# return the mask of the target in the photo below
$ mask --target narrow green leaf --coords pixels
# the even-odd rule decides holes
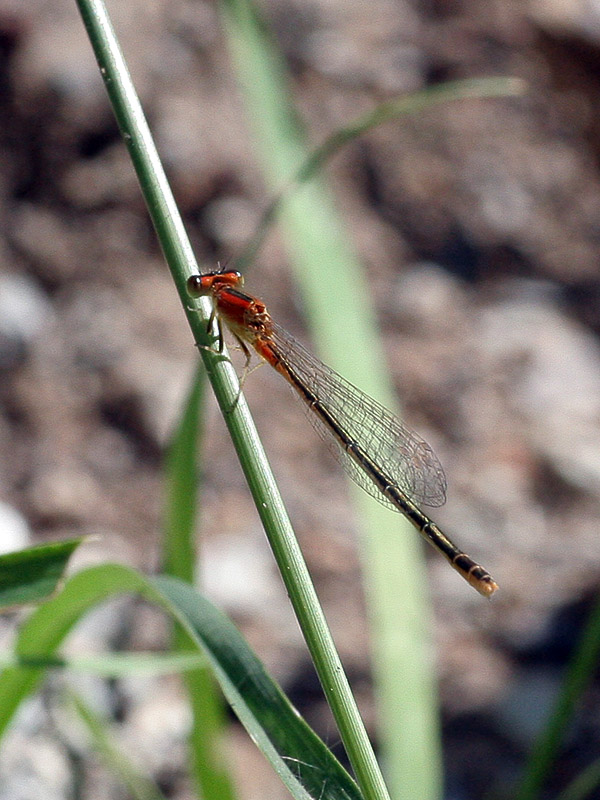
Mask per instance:
[[[549,776],[558,754],[559,749],[582,694],[597,670],[600,653],[600,599],[598,599],[591,612],[586,626],[582,633],[576,650],[569,664],[566,675],[554,708],[547,723],[533,748],[520,786],[514,795],[515,800],[538,800],[542,795],[542,787]]]
[[[199,473],[198,456],[200,429],[200,411],[206,383],[206,372],[199,363],[194,375],[188,396],[167,455],[165,476],[166,492],[163,551],[164,571],[169,574],[194,583],[196,555],[194,541],[197,510],[197,498]]]
[[[21,628],[16,651],[23,657],[48,657],[54,653],[70,630],[87,611],[116,593],[139,593],[149,601],[161,606],[176,619],[208,659],[226,697],[240,720],[294,797],[300,799],[362,800],[357,786],[325,745],[302,719],[264,668],[230,620],[187,584],[167,576],[149,579],[130,569],[115,564],[87,569],[69,580],[61,593],[38,608]],[[36,689],[44,674],[40,668],[27,669],[9,668],[0,673],[0,734],[4,731],[20,701]]]
[[[207,668],[190,670],[183,676],[188,693],[192,714],[192,725],[189,733],[190,769],[194,779],[198,794],[211,800],[233,800],[236,796],[233,780],[231,774],[231,760],[227,758],[224,746],[226,723],[226,717],[224,705],[211,670]],[[185,649],[177,640],[175,645]]]
[[[201,434],[201,410],[206,382],[206,373],[200,363],[194,375],[187,399],[167,455],[164,537],[164,572],[195,586],[197,556],[195,542],[198,497],[199,449]],[[190,753],[190,769],[198,794],[211,800],[232,800],[236,795],[222,746],[226,721],[223,703],[210,670],[204,664],[201,668],[187,672],[184,676],[192,712],[192,722],[188,737]],[[187,636],[176,628],[173,646],[182,655],[196,649]]]
[[[516,96],[524,92],[526,85],[521,79],[506,77],[495,77],[478,79],[466,79],[432,87],[379,104],[372,110],[335,131],[320,145],[307,155],[291,180],[281,189],[262,214],[255,233],[240,255],[235,258],[235,267],[244,273],[254,261],[267,233],[271,228],[285,201],[305,183],[315,177],[342,148],[371,130],[402,115],[414,114],[439,104],[469,98]]]
[[[21,656],[15,653],[0,653],[0,668],[16,667],[24,669],[39,668],[50,669],[54,668],[112,678],[119,678],[134,675],[159,675],[183,673],[206,667],[206,659],[196,651],[181,654],[137,653],[117,654],[113,653],[87,657],[74,657],[64,658],[56,656]]]
[[[83,540],[79,538],[71,540],[39,545],[0,556],[0,609],[38,602],[54,592],[63,574],[70,556]]]
[[[556,800],[593,800],[600,795],[600,759],[596,759],[581,772],[556,798]]]

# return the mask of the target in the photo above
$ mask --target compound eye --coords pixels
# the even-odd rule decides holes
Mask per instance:
[[[206,290],[203,285],[202,277],[199,275],[193,275],[186,281],[186,286],[188,293],[191,297],[197,298],[202,296],[206,294]]]

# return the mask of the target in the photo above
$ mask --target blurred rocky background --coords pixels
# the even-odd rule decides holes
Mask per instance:
[[[427,577],[433,597],[449,798],[475,800],[511,786],[547,713],[600,582],[600,6],[581,0],[413,0],[266,0],[261,5],[288,63],[294,99],[313,144],[382,101],[443,81],[493,75],[524,78],[529,89],[520,99],[463,101],[384,125],[344,150],[327,169],[339,209],[369,277],[388,358],[408,421],[435,446],[449,477],[449,502],[434,517],[499,581],[502,590],[487,604],[431,552]],[[78,554],[75,566],[114,559],[150,571],[159,569],[163,455],[197,358],[75,6],[70,0],[0,0],[0,546],[5,550],[83,533],[94,537]],[[269,201],[227,52],[217,4],[195,0],[128,0],[110,4],[114,22],[202,267],[209,269],[240,252]],[[356,524],[342,478],[283,383],[267,369],[252,374],[245,387],[367,722],[375,727],[369,684],[368,636],[360,587]],[[207,415],[201,526],[203,573],[208,594],[231,614],[311,724],[332,744],[337,740],[228,439],[211,398]],[[80,736],[74,736],[51,690],[27,705],[0,753],[0,798],[112,800],[123,795]],[[80,677],[79,683],[97,709],[114,716],[121,746],[175,799],[191,797],[185,771],[186,700],[176,678],[104,682]],[[71,653],[101,648],[161,649],[168,629],[158,612],[124,600],[94,614],[69,641]],[[263,297],[278,320],[303,338],[303,312],[287,269],[285,252],[275,234],[269,239],[250,278],[250,290]],[[590,689],[551,782],[550,798],[596,756],[600,742],[599,686]],[[229,746],[246,800],[286,795],[243,732],[233,726]],[[0,630],[8,648],[15,619],[8,619]]]

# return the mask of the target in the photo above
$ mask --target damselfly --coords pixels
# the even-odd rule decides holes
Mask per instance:
[[[333,444],[332,449],[343,467],[356,483],[384,504],[404,514],[424,538],[444,556],[454,568],[482,595],[489,597],[499,588],[488,572],[458,548],[420,508],[420,504],[436,507],[442,505],[446,498],[446,479],[439,460],[429,445],[389,411],[309,353],[294,337],[273,321],[263,301],[241,291],[243,280],[242,274],[232,269],[192,276],[186,284],[192,297],[211,296],[214,302],[214,311],[220,326],[220,340],[222,348],[222,322],[229,329],[250,361],[249,345],[289,382],[309,408],[311,421],[324,439]]]

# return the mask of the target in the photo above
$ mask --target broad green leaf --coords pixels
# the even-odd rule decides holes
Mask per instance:
[[[360,798],[357,786],[324,744],[294,709],[279,687],[269,676],[261,662],[246,643],[230,620],[204,598],[198,595],[186,585],[165,576],[158,576],[153,582],[177,609],[180,618],[188,630],[201,640],[222,689],[232,708],[253,739],[269,759],[288,788],[296,796],[306,796],[296,794],[293,784],[300,784],[310,797],[325,798]]]
[[[167,576],[149,579],[131,569],[116,565],[107,565],[86,570],[69,579],[61,593],[37,609],[22,627],[16,649],[21,657],[47,657],[54,653],[71,629],[84,614],[99,603],[116,594],[135,593],[162,607],[178,621],[194,643],[207,657],[224,694],[237,716],[294,797],[340,800],[361,800],[361,795],[353,780],[289,702],[278,685],[271,679],[260,661],[228,618],[187,584]],[[0,734],[4,731],[19,703],[39,686],[44,671],[38,667],[22,669],[12,667],[0,673]]]

